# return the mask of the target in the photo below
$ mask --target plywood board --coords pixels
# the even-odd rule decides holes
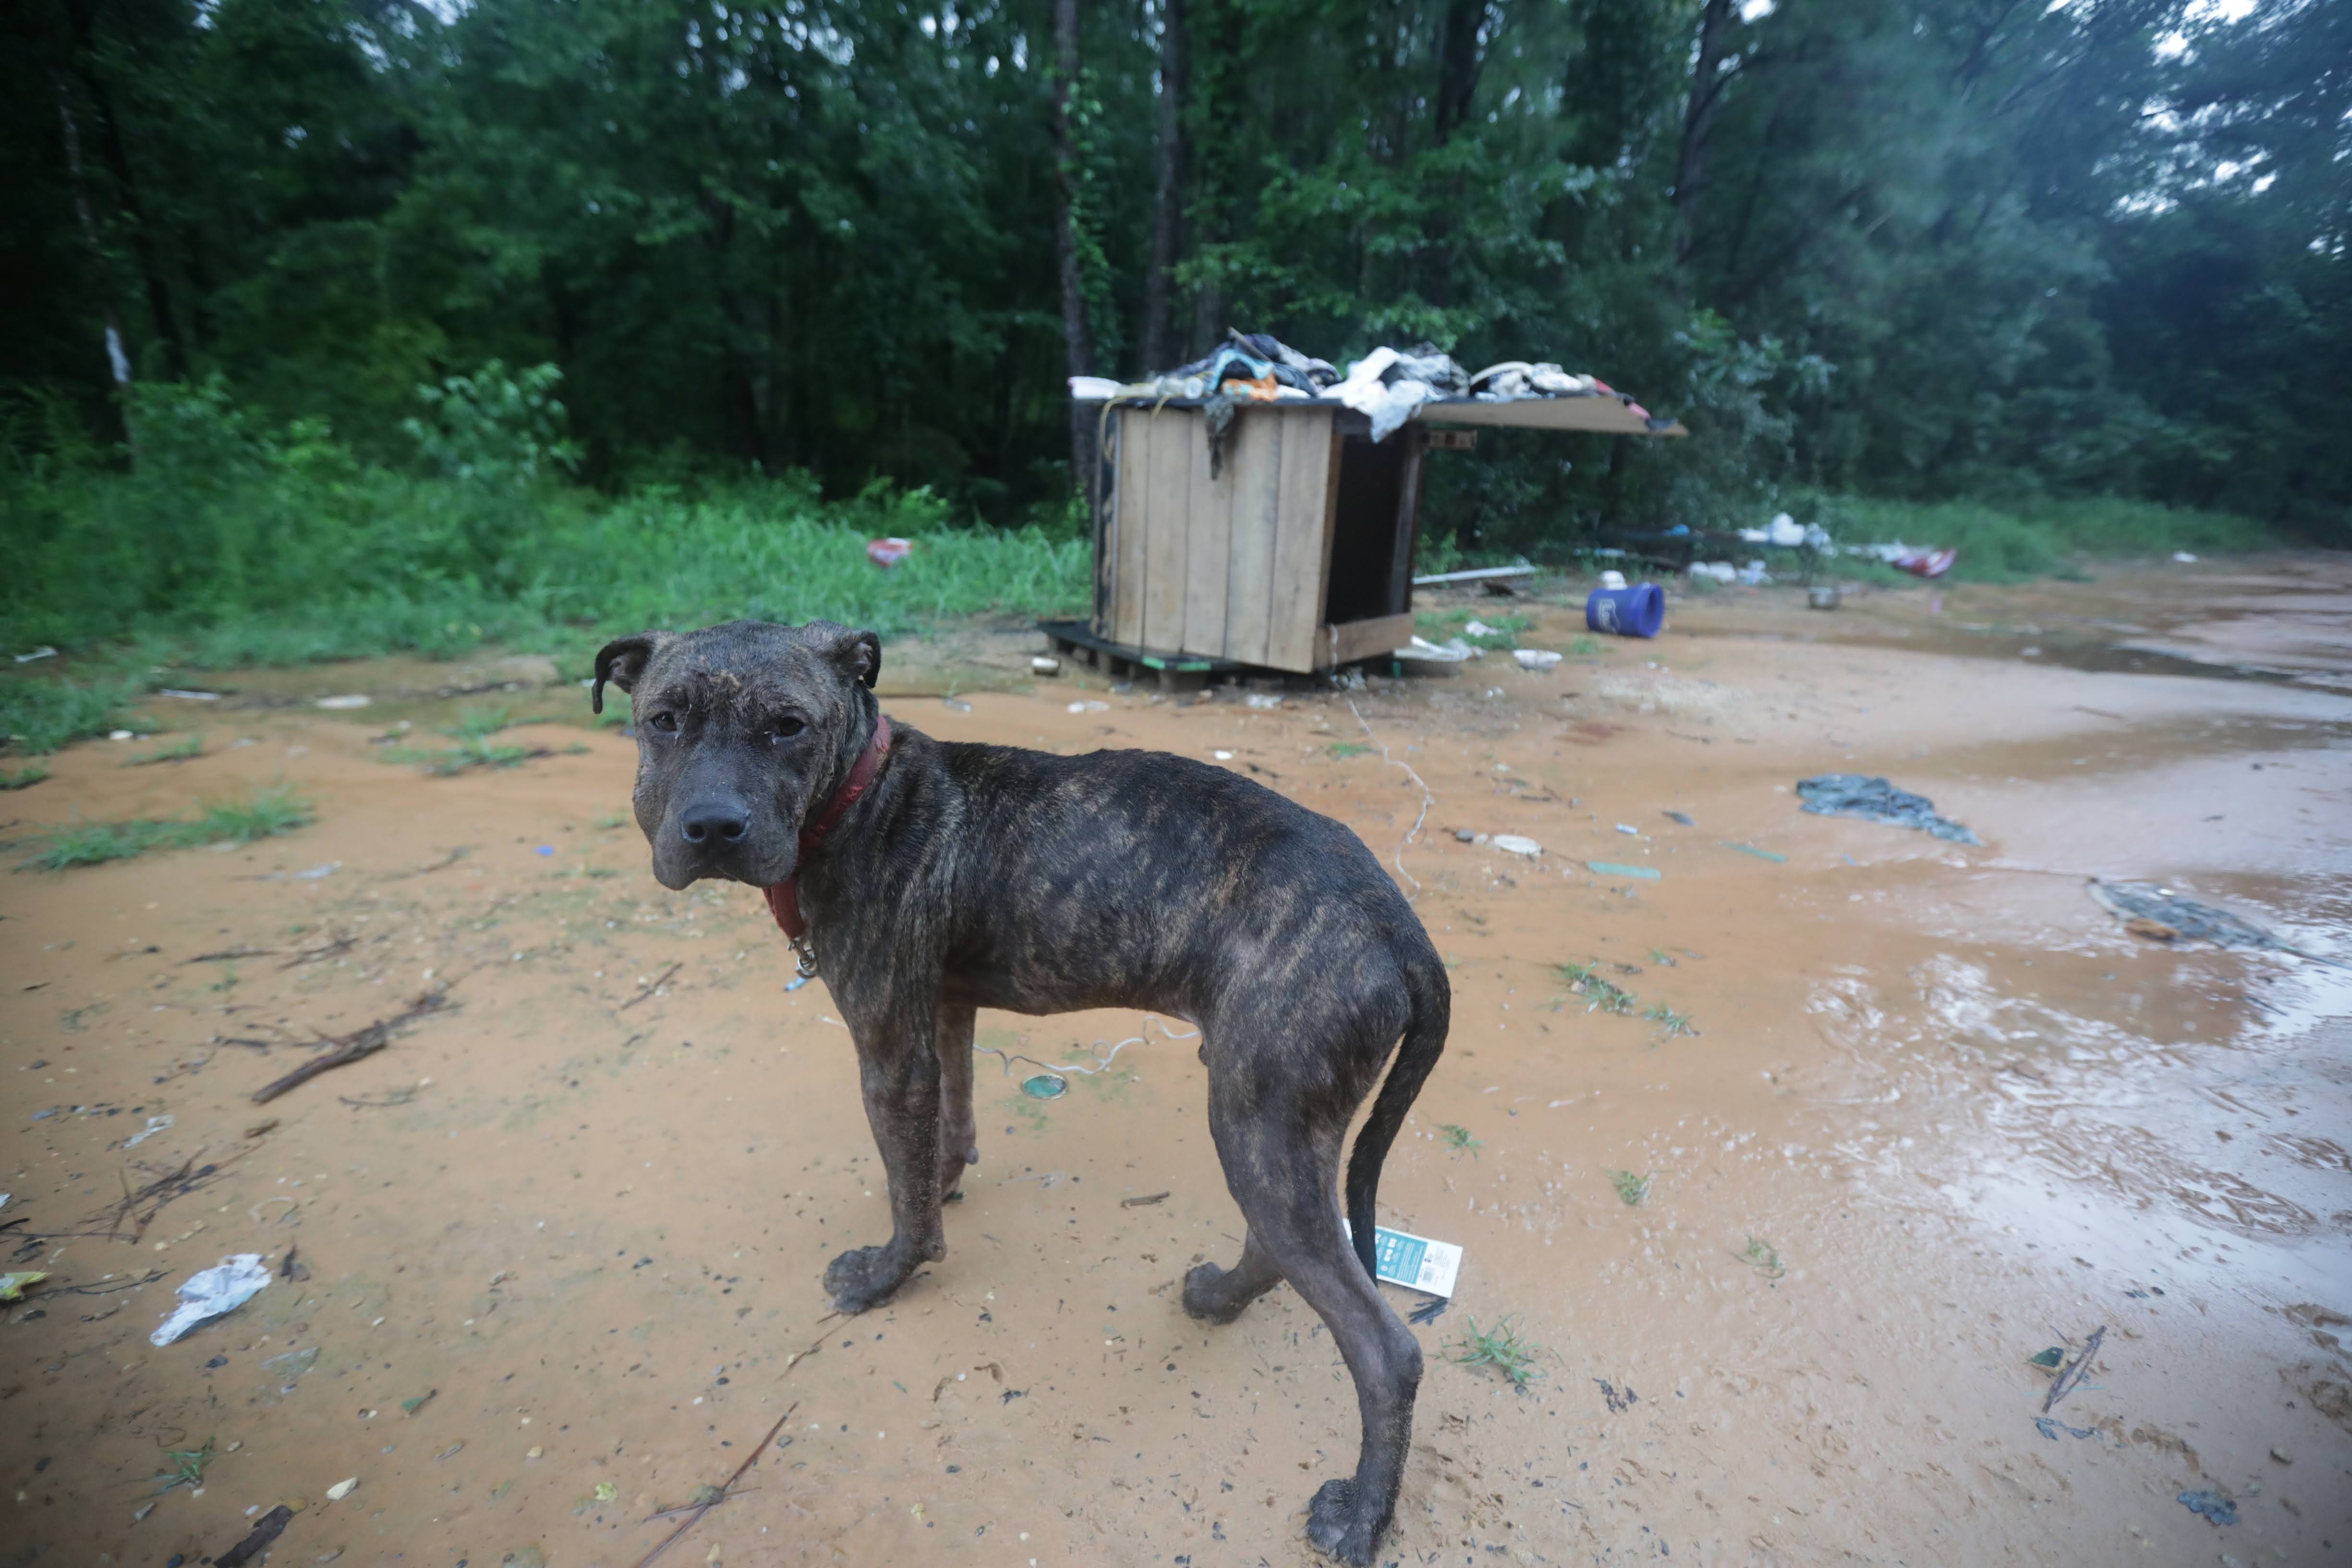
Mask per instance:
[[[1119,481],[1114,521],[1115,572],[1108,635],[1117,641],[1136,646],[1143,641],[1144,587],[1147,574],[1147,555],[1154,502],[1151,491],[1151,456],[1160,433],[1159,417],[1122,415],[1124,430],[1119,447]]]
[[[1223,658],[1252,664],[1267,665],[1274,602],[1273,591],[1285,443],[1293,422],[1278,414],[1253,410],[1238,416],[1223,446],[1223,472],[1233,487],[1227,580],[1227,613]]]
[[[1651,430],[1645,418],[1615,396],[1597,395],[1485,403],[1470,400],[1426,403],[1413,417],[1431,425],[1482,426],[1682,437],[1688,433],[1678,422],[1660,430]]]
[[[1235,488],[1234,469],[1229,463],[1213,479],[1203,418],[1187,413],[1164,416],[1183,421],[1191,466],[1189,489],[1190,505],[1182,642],[1173,645],[1188,652],[1225,658],[1228,613],[1227,600]]]
[[[1307,673],[1317,667],[1318,632],[1322,625],[1332,536],[1331,523],[1339,455],[1328,410],[1304,409],[1276,416],[1283,440],[1279,459],[1277,517],[1270,588],[1266,650],[1263,662],[1274,668]]]
[[[1161,414],[1152,418],[1153,437],[1148,468],[1150,530],[1145,547],[1145,564],[1140,594],[1143,608],[1142,631],[1139,641],[1145,647],[1176,649],[1182,647],[1185,628],[1188,537],[1195,520],[1191,501],[1192,448],[1198,444],[1202,419],[1190,414]]]
[[[1323,627],[1319,641],[1318,668],[1328,668],[1407,647],[1414,632],[1414,617],[1409,614],[1400,614]]]

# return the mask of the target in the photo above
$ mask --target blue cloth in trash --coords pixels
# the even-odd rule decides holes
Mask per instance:
[[[1932,802],[1925,797],[1895,787],[1885,777],[1834,773],[1802,779],[1796,787],[1804,811],[1813,814],[1843,816],[1926,831],[1941,839],[1969,845],[1981,845],[1981,840],[1967,827],[1935,814]]]

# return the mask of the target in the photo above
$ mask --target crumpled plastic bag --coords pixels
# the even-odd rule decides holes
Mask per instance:
[[[198,1272],[176,1287],[181,1306],[151,1335],[151,1342],[158,1347],[173,1344],[198,1326],[228,1313],[250,1300],[270,1282],[271,1272],[260,1255],[242,1254],[225,1258],[219,1266]]]
[[[1895,787],[1886,778],[1832,773],[1801,780],[1796,787],[1806,813],[1852,817],[1861,820],[1922,830],[1945,840],[1974,846],[1982,844],[1979,837],[1967,827],[1935,814],[1932,800]]]

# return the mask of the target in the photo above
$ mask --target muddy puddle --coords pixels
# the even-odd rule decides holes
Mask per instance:
[[[885,681],[894,719],[948,740],[1157,748],[1223,762],[1352,826],[1402,878],[1454,973],[1454,1033],[1383,1178],[1382,1223],[1465,1248],[1455,1299],[1415,1330],[1430,1360],[1388,1563],[2336,1563],[2352,1531],[2352,972],[2296,957],[2144,941],[2084,895],[2087,877],[2157,881],[2252,918],[2311,954],[2352,956],[2352,699],[2317,685],[2061,668],[1928,625],[1947,617],[2033,628],[2129,616],[2178,648],[2252,645],[2244,569],[2221,565],[2092,584],[1850,599],[1836,640],[1795,593],[1676,603],[1666,637],[1578,655],[1546,675],[1486,662],[1444,679],[1194,704],[1024,675],[1029,639],[1004,628],[886,650]],[[1303,1564],[1306,1499],[1354,1455],[1354,1398],[1318,1321],[1284,1288],[1222,1330],[1183,1317],[1176,1283],[1196,1258],[1231,1261],[1241,1230],[1203,1126],[1202,1070],[1181,1027],[1128,1013],[981,1019],[981,1161],[948,1216],[950,1254],[876,1313],[831,1320],[817,1280],[828,1258],[887,1229],[848,1041],[822,983],[787,993],[791,958],[749,889],[660,890],[625,810],[633,749],[568,686],[436,696],[451,667],[381,664],[220,679],[286,700],[211,708],[196,759],[134,769],[106,742],[69,749],[46,784],[0,798],[13,842],[73,820],[164,815],[281,780],[315,803],[315,824],[258,845],[0,878],[0,1186],[8,1268],[48,1274],[0,1316],[0,1563],[203,1563],[287,1505],[271,1563],[635,1564],[682,1521],[671,1510],[758,1459],[662,1563]],[[1795,780],[1821,771],[1884,773],[1980,834],[1981,848],[1796,810]],[[436,778],[385,754],[483,701],[509,703],[525,762]],[[274,1272],[247,1305],[166,1348],[148,1342],[179,1280],[247,1251]],[[453,1005],[264,1106],[253,1091],[439,987]],[[1530,1354],[1526,1389],[1450,1357],[1506,1321]],[[2047,1411],[2052,1371],[2105,1330],[2088,1376]],[[1539,641],[1572,648],[1570,612],[1538,604]],[[2261,568],[2315,597],[2326,561]],[[1052,1101],[1021,1092],[1042,1063],[1069,1080]],[[1535,860],[1475,840],[1503,833],[1540,842]],[[317,710],[317,696],[373,692],[368,710]]]

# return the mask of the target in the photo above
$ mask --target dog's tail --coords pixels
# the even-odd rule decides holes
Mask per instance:
[[[1354,1250],[1369,1274],[1377,1279],[1375,1243],[1375,1198],[1380,1173],[1386,1156],[1413,1101],[1442,1055],[1450,1025],[1450,984],[1442,963],[1432,954],[1406,964],[1404,977],[1411,1005],[1409,1018],[1386,1078],[1353,1147],[1346,1173],[1345,1196]]]

